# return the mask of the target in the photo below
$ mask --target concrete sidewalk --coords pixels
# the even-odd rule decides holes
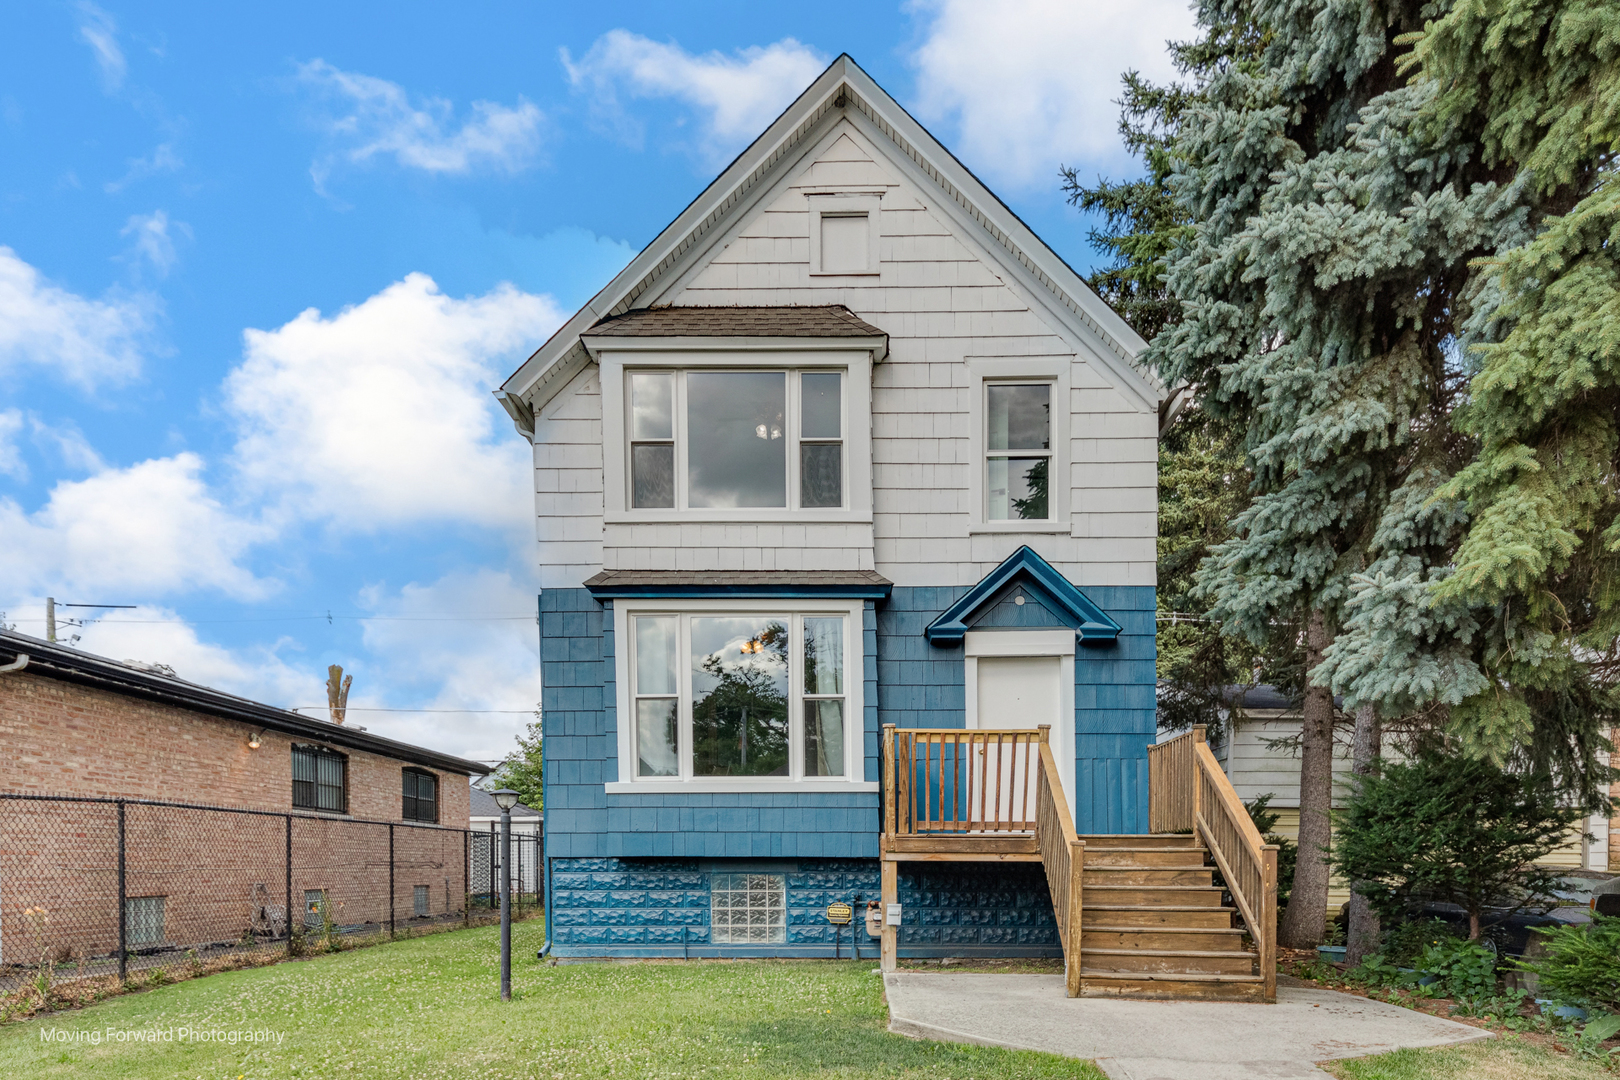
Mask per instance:
[[[1314,1062],[1381,1053],[1404,1047],[1430,1047],[1470,1042],[1492,1037],[1487,1031],[1388,1004],[1280,980],[1277,1003],[1171,1002],[1066,997],[1062,975],[945,974],[901,972],[884,976],[893,1032],[907,1036],[1042,1051],[1094,1061],[1113,1080],[1248,1080],[1252,1078],[1327,1078]]]

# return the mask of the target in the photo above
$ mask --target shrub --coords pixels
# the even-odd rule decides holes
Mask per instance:
[[[1558,872],[1533,863],[1565,843],[1570,826],[1584,815],[1581,810],[1565,805],[1548,777],[1511,772],[1483,759],[1446,753],[1440,743],[1430,743],[1405,762],[1386,762],[1378,775],[1356,776],[1346,807],[1339,816],[1332,861],[1336,870],[1355,885],[1386,921],[1393,921],[1424,899],[1458,904],[1469,916],[1469,940],[1478,939],[1486,909],[1516,910],[1553,901]]]
[[[1516,962],[1519,969],[1537,974],[1542,995],[1571,1003],[1596,1006],[1620,1014],[1620,918],[1596,916],[1591,924],[1584,926],[1567,925],[1535,929],[1543,937],[1546,953],[1542,960]]]

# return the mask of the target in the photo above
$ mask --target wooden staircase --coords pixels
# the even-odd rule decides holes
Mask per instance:
[[[1042,861],[1064,954],[1068,996],[1275,1001],[1276,847],[1264,844],[1204,740],[1202,729],[1150,749],[1150,834],[1077,836],[1044,726],[1028,731],[901,729],[884,726],[883,903],[896,903],[899,861]],[[896,967],[898,931],[885,925],[882,941],[883,967]]]
[[[1080,939],[1082,995],[1093,996],[1184,998],[1264,1001],[1265,981],[1258,971],[1258,951],[1245,945],[1246,933],[1235,925],[1236,908],[1222,905],[1224,890],[1214,885],[1208,850],[1185,835],[1084,836],[1083,917]]]

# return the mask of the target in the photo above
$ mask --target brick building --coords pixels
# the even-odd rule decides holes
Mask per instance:
[[[396,918],[454,915],[465,902],[469,776],[486,771],[480,763],[387,739],[359,728],[308,717],[184,681],[166,670],[121,663],[16,633],[0,631],[0,964],[38,962],[33,953],[49,948],[64,956],[90,957],[116,950],[121,895],[127,948],[187,948],[239,939],[265,923],[265,913],[304,909],[307,920],[325,913],[340,924],[385,924]],[[233,808],[237,812],[158,806],[150,802]]]

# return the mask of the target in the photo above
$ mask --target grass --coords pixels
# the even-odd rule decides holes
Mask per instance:
[[[0,1027],[0,1076],[81,1077],[116,1080],[177,1077],[234,1080],[382,1077],[571,1080],[575,1078],[849,1078],[887,1077],[1034,1080],[1057,1077],[1102,1080],[1094,1065],[1044,1054],[914,1041],[888,1034],[881,983],[872,962],[680,962],[544,965],[534,961],[543,926],[533,921],[514,926],[514,1001],[498,1000],[498,929],[491,927],[451,932],[301,961],[214,975]],[[181,1041],[181,1028],[210,1032],[268,1031],[281,1039],[257,1042]],[[174,1031],[174,1042],[112,1041],[107,1032]],[[41,1037],[53,1031],[101,1041],[57,1042]]]
[[[1600,1080],[1612,1080],[1614,1074],[1598,1063],[1561,1055],[1527,1040],[1508,1035],[1493,1040],[1445,1049],[1406,1049],[1372,1057],[1328,1062],[1321,1067],[1342,1080]]]

